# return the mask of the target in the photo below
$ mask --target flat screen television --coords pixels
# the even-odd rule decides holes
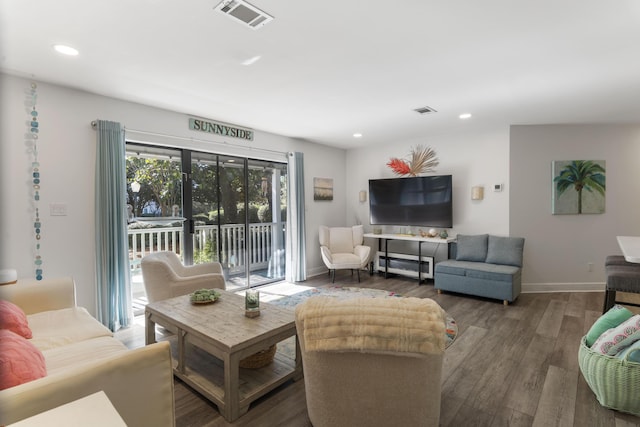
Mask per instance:
[[[452,175],[440,175],[436,176],[426,176],[369,180],[370,220],[371,225],[403,225],[448,228],[453,228],[452,203]]]

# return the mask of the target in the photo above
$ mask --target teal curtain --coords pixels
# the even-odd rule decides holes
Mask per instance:
[[[95,194],[96,254],[97,314],[99,320],[112,331],[129,326],[132,318],[127,231],[125,144],[123,130],[119,123],[99,120],[97,124],[97,136]]]
[[[289,182],[288,189],[288,212],[287,243],[286,280],[290,282],[306,280],[306,254],[305,209],[304,174],[303,153],[296,152],[294,153],[288,153]]]

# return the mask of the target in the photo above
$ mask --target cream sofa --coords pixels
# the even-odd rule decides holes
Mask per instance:
[[[14,303],[25,312],[33,337],[31,341],[44,355],[47,371],[45,377],[0,391],[0,425],[6,425],[103,390],[120,415],[129,427],[140,426],[144,427],[175,426],[175,410],[171,356],[168,343],[159,343],[131,350],[114,337],[110,331],[88,313],[86,309],[76,306],[74,282],[72,278],[38,280],[20,280],[15,284],[0,287],[0,298]]]

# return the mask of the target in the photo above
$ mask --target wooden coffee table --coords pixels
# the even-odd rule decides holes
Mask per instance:
[[[244,315],[244,297],[222,290],[220,299],[216,303],[192,305],[187,295],[148,304],[145,309],[146,325],[146,344],[156,342],[155,324],[161,325],[177,335],[177,355],[174,359],[174,374],[215,404],[225,419],[232,422],[248,411],[250,403],[289,380],[299,380],[303,376],[298,342],[295,337],[295,360],[277,351],[273,363],[258,369],[240,369],[239,364],[242,359],[295,335],[296,331],[293,310],[261,302],[261,315],[251,319]],[[193,345],[220,360],[207,366],[206,373],[199,372],[190,363],[190,353],[196,353]]]

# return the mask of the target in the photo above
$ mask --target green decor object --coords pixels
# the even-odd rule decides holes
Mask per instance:
[[[40,127],[38,119],[37,102],[37,84],[32,81],[29,93],[28,105],[32,108],[29,111],[27,123],[28,133],[29,139],[26,143],[31,146],[31,151],[33,158],[31,165],[31,174],[32,190],[34,209],[34,219],[33,226],[34,230],[35,246],[34,267],[36,280],[43,280],[43,261],[40,253],[42,232],[42,223],[39,212],[41,183],[40,164],[38,160],[38,140]]]
[[[245,294],[245,309],[248,310],[259,310],[260,304],[259,292],[253,289],[248,289]]]
[[[612,409],[640,416],[640,369],[640,363],[630,362],[628,353],[624,359],[613,356],[604,355],[591,350],[586,344],[586,337],[582,337],[579,349],[578,359],[580,368],[585,380],[602,406]]]
[[[429,147],[424,147],[420,144],[411,150],[409,161],[397,158],[391,158],[387,164],[396,175],[400,175],[417,176],[422,173],[434,172],[439,163],[437,159],[435,151]]]
[[[216,301],[220,298],[220,294],[217,290],[213,289],[201,289],[196,291],[189,295],[191,303],[196,304],[206,304],[211,303]]]

